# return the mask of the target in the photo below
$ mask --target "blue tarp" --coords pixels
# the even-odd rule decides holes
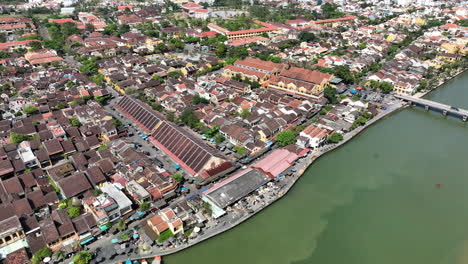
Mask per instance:
[[[177,170],[180,168],[180,167],[181,166],[177,164],[172,167]]]
[[[298,170],[295,168],[291,168],[292,173],[293,172],[296,172]]]
[[[119,239],[115,238],[111,240],[111,243],[115,243],[114,244],[119,242]]]
[[[104,226],[100,226],[100,230],[103,231],[107,230],[109,227],[106,225],[102,225]]]
[[[189,200],[195,197],[197,195],[192,195],[188,197],[187,196],[186,200]]]
[[[87,239],[81,242],[80,241],[80,245],[83,245],[89,242],[90,242],[96,238],[93,237],[91,237]]]
[[[352,94],[356,94],[357,92],[357,90],[353,88],[349,90]]]
[[[132,261],[130,260],[128,260],[124,263],[127,264],[132,264]]]
[[[133,233],[133,238],[136,239],[140,236],[136,233],[134,235]]]

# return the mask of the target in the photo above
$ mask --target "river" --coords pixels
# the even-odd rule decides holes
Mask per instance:
[[[234,229],[177,254],[165,257],[165,264],[199,263],[204,264],[344,264],[443,264],[468,263],[468,126],[460,120],[444,117],[440,114],[409,108],[396,113],[374,125],[340,148],[322,157],[313,164],[285,197]],[[424,98],[468,109],[468,73],[464,72]]]

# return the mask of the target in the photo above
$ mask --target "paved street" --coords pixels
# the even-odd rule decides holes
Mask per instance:
[[[168,255],[184,249],[232,228],[249,218],[284,195],[292,187],[295,182],[315,159],[321,155],[345,143],[368,126],[385,116],[402,107],[403,104],[391,96],[388,96],[382,99],[388,106],[386,110],[382,111],[375,117],[364,125],[344,135],[344,139],[340,143],[331,145],[327,145],[314,151],[304,158],[300,160],[294,166],[299,170],[291,176],[284,177],[274,183],[270,183],[262,188],[257,195],[251,194],[227,209],[227,214],[209,223],[196,237],[188,239],[188,242],[175,242],[171,248],[165,248],[157,246],[153,246],[149,252],[141,252],[138,247],[138,241],[127,243],[124,249],[118,247],[110,241],[120,235],[114,235],[108,234],[88,246],[90,250],[94,250],[99,253],[94,263],[110,263],[123,262],[129,259],[149,258],[158,255]],[[119,96],[113,91],[115,97],[105,108],[118,118],[122,120],[124,125],[128,126],[128,130],[134,134],[128,139],[136,145],[137,150],[147,154],[149,158],[157,158],[170,173],[174,173],[173,162],[161,151],[154,148],[152,144],[138,136],[140,132],[136,125],[131,123],[118,112],[113,109],[112,105],[119,100]],[[150,214],[142,220],[138,220],[128,225],[129,230],[139,226],[149,217],[154,214]],[[172,206],[186,198],[183,195],[169,202]],[[193,194],[199,191],[190,184],[185,184],[188,188],[192,189]]]

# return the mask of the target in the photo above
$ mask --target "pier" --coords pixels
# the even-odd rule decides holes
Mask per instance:
[[[395,97],[405,101],[409,102],[413,105],[423,107],[427,111],[431,110],[433,111],[442,113],[445,116],[449,115],[454,117],[461,118],[465,123],[468,118],[468,110],[463,109],[456,107],[428,100],[416,97],[411,96],[399,95],[395,95]]]

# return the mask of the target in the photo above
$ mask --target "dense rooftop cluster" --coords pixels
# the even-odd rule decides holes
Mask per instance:
[[[204,235],[210,235],[217,227],[261,208],[254,203],[245,210],[251,196],[265,204],[266,196],[279,196],[297,170],[295,166],[306,159],[314,159],[327,144],[335,144],[395,104],[394,94],[413,95],[432,89],[446,78],[467,68],[468,9],[457,1],[434,2],[430,1],[336,1],[320,4],[308,1],[261,1],[243,9],[240,1],[129,1],[100,1],[96,4],[85,1],[58,1],[41,0],[0,6],[0,83],[0,256],[8,263],[26,263],[28,257],[35,263],[52,255],[58,261],[59,254],[77,252],[86,244],[93,252],[93,242],[99,239],[119,255],[124,248],[115,249],[113,243],[126,244],[130,239],[141,246],[138,252],[150,244],[158,252],[192,243]],[[73,261],[87,263],[87,252],[81,251]],[[128,223],[135,227],[124,232]]]

